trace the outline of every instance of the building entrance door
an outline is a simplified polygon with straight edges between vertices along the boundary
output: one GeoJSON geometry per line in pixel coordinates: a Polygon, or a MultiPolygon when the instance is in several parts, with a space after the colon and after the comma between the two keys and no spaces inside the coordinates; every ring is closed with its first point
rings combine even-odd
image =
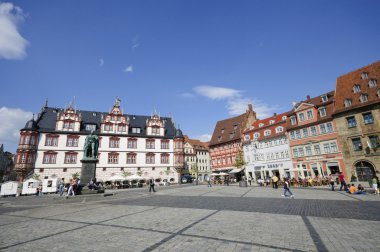
{"type": "Polygon", "coordinates": [[[357,163],[356,162],[355,166],[358,179],[359,182],[370,182],[372,178],[375,174],[375,171],[373,165],[368,162],[364,161],[361,161],[357,163]]]}

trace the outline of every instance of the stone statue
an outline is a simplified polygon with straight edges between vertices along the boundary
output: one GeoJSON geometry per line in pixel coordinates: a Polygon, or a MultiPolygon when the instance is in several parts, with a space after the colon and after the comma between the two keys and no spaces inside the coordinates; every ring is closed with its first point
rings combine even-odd
{"type": "Polygon", "coordinates": [[[84,146],[84,158],[91,158],[95,159],[97,156],[99,143],[99,139],[97,135],[93,134],[93,129],[90,134],[86,138],[84,146]]]}

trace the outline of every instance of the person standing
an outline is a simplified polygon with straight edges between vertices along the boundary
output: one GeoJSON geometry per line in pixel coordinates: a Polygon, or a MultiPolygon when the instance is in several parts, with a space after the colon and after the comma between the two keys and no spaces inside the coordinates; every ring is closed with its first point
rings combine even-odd
{"type": "Polygon", "coordinates": [[[329,174],[328,179],[331,186],[331,190],[334,191],[335,180],[333,176],[331,175],[333,174],[329,174]]]}
{"type": "Polygon", "coordinates": [[[251,177],[250,177],[248,177],[248,182],[251,187],[252,179],[251,177]]]}
{"type": "Polygon", "coordinates": [[[75,180],[71,179],[70,178],[70,183],[68,191],[66,197],[67,198],[69,197],[72,192],[72,196],[75,196],[74,188],[75,184],[75,180]]]}
{"type": "Polygon", "coordinates": [[[153,189],[153,192],[156,192],[154,187],[155,183],[154,185],[154,181],[155,180],[151,179],[149,181],[149,191],[150,193],[153,189]]]}
{"type": "Polygon", "coordinates": [[[375,194],[379,194],[378,184],[378,180],[376,176],[375,175],[372,179],[372,186],[374,190],[374,194],[377,195],[375,194]]]}
{"type": "Polygon", "coordinates": [[[286,197],[287,197],[287,193],[289,193],[291,198],[294,198],[294,196],[292,192],[291,192],[289,188],[290,186],[289,180],[287,178],[284,183],[284,194],[281,196],[286,197]]]}
{"type": "Polygon", "coordinates": [[[63,195],[65,186],[64,179],[63,177],[59,182],[58,187],[60,197],[61,196],[63,195]]]}
{"type": "Polygon", "coordinates": [[[338,178],[341,185],[340,188],[340,190],[341,192],[343,187],[345,191],[347,191],[347,187],[344,176],[342,172],[339,172],[339,174],[338,178]]]}
{"type": "Polygon", "coordinates": [[[207,177],[208,187],[212,187],[211,181],[211,177],[209,176],[207,177]]]}

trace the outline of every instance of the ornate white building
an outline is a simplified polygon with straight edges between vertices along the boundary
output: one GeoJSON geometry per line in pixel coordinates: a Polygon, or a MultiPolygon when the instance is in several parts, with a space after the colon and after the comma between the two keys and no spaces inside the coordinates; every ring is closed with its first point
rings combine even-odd
{"type": "Polygon", "coordinates": [[[250,128],[244,132],[243,148],[246,165],[246,173],[247,177],[251,177],[256,181],[260,178],[264,179],[276,175],[281,177],[290,177],[293,165],[289,153],[289,143],[285,132],[285,128],[287,116],[287,112],[282,114],[278,115],[254,122],[250,128]]]}
{"type": "Polygon", "coordinates": [[[182,172],[184,159],[183,154],[183,138],[181,130],[176,129],[171,118],[161,117],[156,113],[151,116],[127,115],[120,110],[120,100],[116,99],[114,106],[109,113],[77,110],[71,106],[66,109],[44,107],[36,120],[29,120],[20,133],[20,140],[16,160],[16,170],[22,180],[26,175],[33,172],[43,178],[64,178],[68,180],[74,173],[81,172],[84,142],[87,135],[92,131],[99,136],[98,161],[96,171],[97,180],[107,181],[111,176],[117,175],[136,174],[148,179],[153,177],[155,179],[170,179],[174,182],[178,182],[178,172],[182,172]]]}

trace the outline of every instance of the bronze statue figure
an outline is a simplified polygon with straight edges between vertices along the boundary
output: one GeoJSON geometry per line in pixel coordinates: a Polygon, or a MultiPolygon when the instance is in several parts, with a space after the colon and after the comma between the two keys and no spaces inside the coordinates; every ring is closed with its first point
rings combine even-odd
{"type": "Polygon", "coordinates": [[[99,143],[99,139],[97,135],[93,134],[93,131],[91,131],[90,135],[87,136],[85,141],[84,148],[84,158],[96,158],[97,156],[99,143]]]}

